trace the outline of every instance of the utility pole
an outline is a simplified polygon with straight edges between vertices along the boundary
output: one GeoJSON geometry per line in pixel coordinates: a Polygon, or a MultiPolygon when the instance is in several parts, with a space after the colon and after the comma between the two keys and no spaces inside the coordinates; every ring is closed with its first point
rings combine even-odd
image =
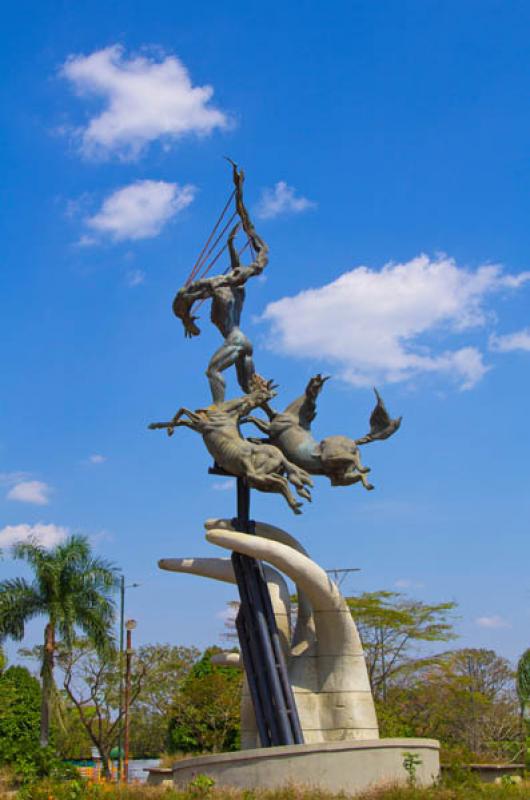
{"type": "Polygon", "coordinates": [[[118,741],[118,774],[117,776],[118,782],[122,782],[123,764],[123,705],[124,683],[124,667],[123,660],[124,638],[124,616],[125,594],[125,578],[122,573],[120,581],[120,621],[119,644],[119,670],[120,674],[119,691],[119,710],[118,741]]]}
{"type": "Polygon", "coordinates": [[[128,620],[125,624],[127,636],[126,651],[125,691],[124,719],[125,723],[124,728],[124,782],[128,784],[129,754],[129,727],[130,725],[129,712],[131,696],[131,664],[133,652],[132,647],[132,631],[135,629],[137,624],[135,620],[128,620]]]}
{"type": "Polygon", "coordinates": [[[329,575],[340,589],[346,577],[355,572],[359,572],[361,568],[335,568],[325,570],[328,575],[329,575]]]}
{"type": "Polygon", "coordinates": [[[118,737],[118,772],[117,779],[120,783],[123,779],[124,727],[124,670],[125,666],[124,661],[124,636],[125,588],[138,588],[141,584],[133,583],[125,586],[125,577],[122,573],[120,580],[120,615],[119,648],[119,672],[120,676],[119,687],[119,714],[118,737]]]}

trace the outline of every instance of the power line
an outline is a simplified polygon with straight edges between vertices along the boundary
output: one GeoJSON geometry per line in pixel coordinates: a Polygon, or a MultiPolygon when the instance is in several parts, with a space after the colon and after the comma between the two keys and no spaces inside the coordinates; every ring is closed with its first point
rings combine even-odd
{"type": "Polygon", "coordinates": [[[348,575],[355,572],[359,572],[361,568],[334,568],[325,570],[328,575],[330,575],[333,580],[337,585],[340,588],[348,575]]]}

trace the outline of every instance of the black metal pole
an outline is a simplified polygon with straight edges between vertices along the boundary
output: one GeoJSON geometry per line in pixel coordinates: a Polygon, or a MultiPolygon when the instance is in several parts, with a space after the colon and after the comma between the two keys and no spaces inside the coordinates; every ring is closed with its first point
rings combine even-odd
{"type": "MultiPolygon", "coordinates": [[[[284,657],[280,644],[278,632],[262,564],[256,559],[233,552],[231,557],[240,593],[241,604],[236,623],[259,735],[262,747],[303,743],[303,736],[284,657]]],[[[237,517],[233,522],[236,529],[246,533],[254,533],[254,526],[250,519],[250,490],[246,481],[237,477],[237,517]]]]}

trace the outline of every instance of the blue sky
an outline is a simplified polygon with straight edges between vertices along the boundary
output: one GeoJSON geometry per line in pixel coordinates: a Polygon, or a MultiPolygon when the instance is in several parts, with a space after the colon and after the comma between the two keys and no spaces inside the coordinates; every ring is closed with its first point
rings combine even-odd
{"type": "MultiPolygon", "coordinates": [[[[512,659],[528,646],[530,629],[528,439],[524,416],[528,401],[530,353],[530,229],[528,223],[530,160],[530,6],[519,2],[394,2],[154,4],[86,2],[17,3],[4,13],[2,49],[2,234],[0,339],[3,383],[0,436],[0,543],[33,532],[50,541],[72,531],[90,535],[98,551],[122,566],[129,581],[142,584],[128,593],[128,613],[137,619],[139,640],[205,645],[217,640],[223,626],[220,614],[234,590],[196,578],[160,573],[157,558],[213,554],[201,531],[204,518],[233,515],[234,495],[208,474],[209,458],[198,436],[183,429],[172,440],[146,430],[147,423],[209,400],[204,369],[219,340],[203,306],[201,338],[187,341],[169,309],[230,189],[225,154],[245,166],[247,203],[272,251],[265,279],[249,286],[244,328],[255,343],[257,371],[279,382],[278,408],[290,402],[317,370],[334,375],[322,393],[315,436],[365,433],[376,382],[392,412],[405,418],[395,438],[363,449],[377,489],[335,488],[317,478],[313,503],[296,519],[277,496],[254,496],[254,516],[292,531],[324,567],[360,566],[347,590],[400,589],[424,600],[458,600],[460,645],[492,647],[512,659]]],[[[20,571],[7,557],[0,566],[6,576],[20,571]]],[[[230,375],[229,394],[238,391],[230,375]]]]}

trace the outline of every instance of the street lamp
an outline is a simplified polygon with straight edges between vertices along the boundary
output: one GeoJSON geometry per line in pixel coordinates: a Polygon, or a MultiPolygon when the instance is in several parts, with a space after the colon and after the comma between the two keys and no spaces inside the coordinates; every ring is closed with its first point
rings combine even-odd
{"type": "Polygon", "coordinates": [[[126,655],[125,692],[124,721],[125,719],[124,746],[124,777],[125,783],[128,783],[129,747],[129,710],[131,694],[131,663],[133,651],[132,648],[132,632],[137,626],[136,621],[131,619],[124,624],[127,632],[126,655]]]}
{"type": "Polygon", "coordinates": [[[138,588],[141,584],[137,583],[125,584],[125,577],[122,573],[120,581],[120,628],[119,641],[120,645],[119,664],[120,677],[119,692],[119,712],[118,741],[118,781],[121,782],[123,775],[123,741],[124,737],[123,724],[124,698],[124,623],[125,597],[125,588],[138,588]]]}

